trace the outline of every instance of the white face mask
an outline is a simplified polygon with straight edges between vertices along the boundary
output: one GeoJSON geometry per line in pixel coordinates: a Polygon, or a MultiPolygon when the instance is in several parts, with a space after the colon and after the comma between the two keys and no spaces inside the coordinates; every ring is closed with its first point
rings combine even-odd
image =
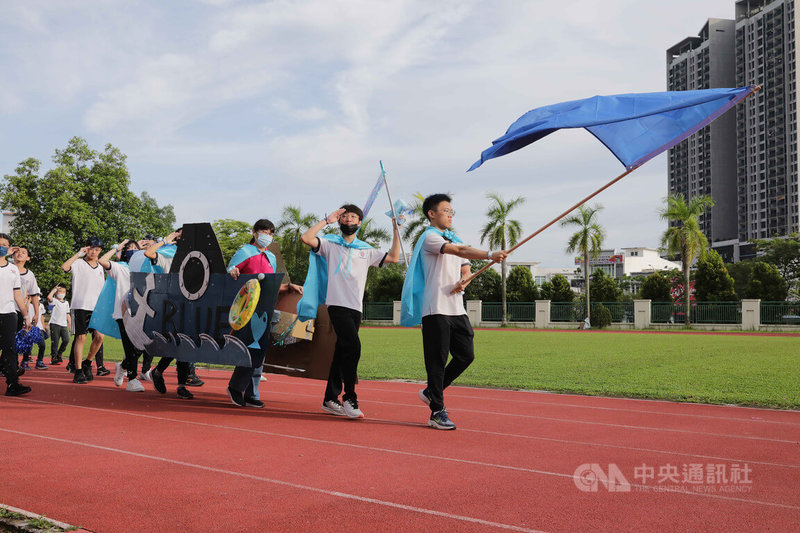
{"type": "Polygon", "coordinates": [[[260,248],[266,248],[271,244],[273,240],[273,236],[265,233],[259,233],[256,240],[257,243],[260,248]]]}
{"type": "Polygon", "coordinates": [[[61,293],[57,293],[59,294],[56,294],[56,298],[60,300],[63,300],[65,298],[65,294],[61,293]]]}

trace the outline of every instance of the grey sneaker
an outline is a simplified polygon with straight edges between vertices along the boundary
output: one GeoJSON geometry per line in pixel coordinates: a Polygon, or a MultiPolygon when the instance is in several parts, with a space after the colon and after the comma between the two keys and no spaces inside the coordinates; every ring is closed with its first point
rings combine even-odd
{"type": "Polygon", "coordinates": [[[328,400],[322,403],[322,411],[338,416],[347,416],[341,403],[337,400],[328,400]]]}
{"type": "Polygon", "coordinates": [[[114,382],[115,386],[120,387],[123,383],[124,378],[126,374],[126,372],[121,363],[115,363],[115,369],[114,382]]]}
{"type": "Polygon", "coordinates": [[[446,409],[442,409],[442,410],[432,413],[430,418],[428,422],[428,426],[441,430],[456,430],[456,425],[450,420],[446,409]]]}
{"type": "Polygon", "coordinates": [[[127,391],[132,392],[144,392],[145,389],[142,383],[138,379],[134,379],[128,381],[126,388],[127,391]]]}
{"type": "Polygon", "coordinates": [[[364,414],[359,408],[357,400],[353,399],[347,399],[342,403],[342,407],[346,416],[350,418],[364,418],[364,414]]]}

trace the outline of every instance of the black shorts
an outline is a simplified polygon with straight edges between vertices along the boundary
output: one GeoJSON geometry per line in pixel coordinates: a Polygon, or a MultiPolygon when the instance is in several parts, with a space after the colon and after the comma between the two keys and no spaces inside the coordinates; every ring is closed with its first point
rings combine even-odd
{"type": "Polygon", "coordinates": [[[93,311],[78,309],[74,309],[74,335],[85,335],[90,331],[89,327],[89,323],[92,317],[93,311]]]}

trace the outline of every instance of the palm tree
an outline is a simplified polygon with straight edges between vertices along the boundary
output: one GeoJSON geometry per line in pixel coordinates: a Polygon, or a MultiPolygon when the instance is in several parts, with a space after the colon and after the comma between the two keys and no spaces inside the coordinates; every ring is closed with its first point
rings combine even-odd
{"type": "Polygon", "coordinates": [[[693,262],[704,253],[708,246],[708,240],[700,228],[699,218],[706,210],[714,205],[713,197],[706,195],[693,196],[687,205],[683,196],[678,194],[671,194],[666,199],[666,205],[659,213],[662,220],[678,223],[666,230],[662,237],[662,245],[670,255],[680,254],[683,269],[684,281],[685,313],[685,326],[690,326],[690,268],[693,262]]]}
{"type": "Polygon", "coordinates": [[[306,230],[321,219],[315,215],[310,213],[302,214],[300,206],[290,206],[283,207],[281,218],[276,227],[276,233],[280,234],[281,246],[281,253],[284,258],[289,275],[294,283],[302,283],[305,278],[305,271],[307,267],[307,252],[300,238],[306,230]]]}
{"type": "Polygon", "coordinates": [[[424,198],[418,191],[414,196],[415,202],[410,206],[414,211],[409,220],[402,226],[403,238],[407,240],[411,240],[412,248],[416,246],[416,243],[428,226],[428,221],[426,216],[422,209],[424,198]]]}
{"type": "MultiPolygon", "coordinates": [[[[491,193],[486,196],[492,201],[486,214],[490,221],[481,230],[481,243],[487,242],[490,248],[506,250],[518,242],[522,229],[519,221],[509,219],[510,212],[525,202],[525,198],[521,196],[513,199],[506,203],[498,193],[491,193]]],[[[506,295],[506,281],[507,275],[505,259],[501,264],[501,289],[502,311],[502,324],[507,324],[506,295]]]]}
{"type": "Polygon", "coordinates": [[[597,215],[603,206],[596,204],[593,208],[583,205],[578,208],[578,213],[570,216],[561,221],[561,227],[572,226],[579,228],[576,232],[570,236],[566,250],[569,253],[580,252],[583,259],[583,267],[585,284],[586,317],[590,319],[590,278],[591,270],[589,262],[590,257],[597,257],[602,249],[602,243],[605,237],[605,230],[597,221],[597,215]]]}
{"type": "Polygon", "coordinates": [[[369,218],[364,220],[357,234],[357,238],[377,248],[382,243],[390,241],[390,234],[384,229],[377,227],[373,219],[369,218]]]}

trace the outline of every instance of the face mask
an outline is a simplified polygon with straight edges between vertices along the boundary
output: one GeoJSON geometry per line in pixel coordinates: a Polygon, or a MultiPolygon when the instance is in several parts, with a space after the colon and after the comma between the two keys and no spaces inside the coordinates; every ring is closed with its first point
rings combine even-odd
{"type": "Polygon", "coordinates": [[[122,253],[121,260],[124,262],[128,263],[137,250],[126,250],[126,251],[122,253]]]}
{"type": "Polygon", "coordinates": [[[271,244],[273,240],[273,236],[268,234],[263,233],[259,233],[256,240],[257,243],[260,248],[266,248],[271,244]]]}
{"type": "Polygon", "coordinates": [[[359,226],[354,224],[348,225],[344,224],[340,224],[340,229],[343,235],[349,236],[357,232],[359,228],[359,226]]]}
{"type": "Polygon", "coordinates": [[[0,246],[0,257],[5,257],[8,253],[8,247],[6,246],[0,246]]]}
{"type": "Polygon", "coordinates": [[[65,294],[62,294],[60,293],[56,295],[56,298],[59,300],[63,300],[65,298],[65,294]]]}

